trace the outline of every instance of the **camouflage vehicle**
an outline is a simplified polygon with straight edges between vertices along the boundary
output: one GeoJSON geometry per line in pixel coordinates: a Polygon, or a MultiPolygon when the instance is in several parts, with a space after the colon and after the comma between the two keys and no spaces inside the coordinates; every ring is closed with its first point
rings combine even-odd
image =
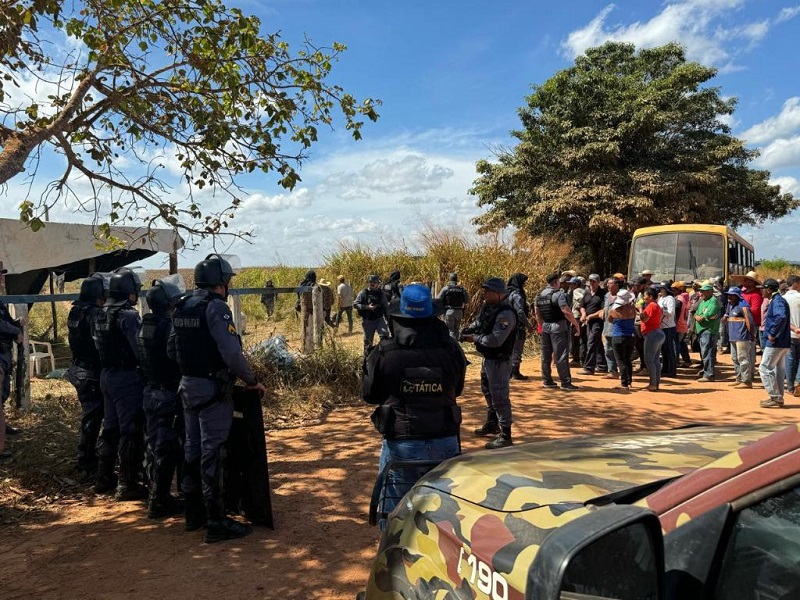
{"type": "Polygon", "coordinates": [[[530,600],[580,598],[768,599],[800,600],[800,425],[696,427],[666,431],[555,440],[463,455],[444,462],[422,477],[390,516],[365,590],[357,597],[368,600],[429,599],[530,600]]]}

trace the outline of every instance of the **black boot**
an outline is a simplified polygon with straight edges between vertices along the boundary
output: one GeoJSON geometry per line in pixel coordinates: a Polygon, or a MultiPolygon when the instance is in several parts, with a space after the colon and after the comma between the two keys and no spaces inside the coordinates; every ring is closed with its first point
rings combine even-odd
{"type": "Polygon", "coordinates": [[[205,505],[202,498],[202,494],[198,493],[185,493],[184,500],[185,531],[196,531],[206,526],[207,520],[207,515],[205,505]]]}
{"type": "Polygon", "coordinates": [[[103,430],[98,442],[97,449],[97,472],[94,487],[95,492],[101,494],[113,493],[117,485],[117,477],[114,472],[116,464],[117,453],[119,438],[119,429],[103,430]]]}
{"type": "Polygon", "coordinates": [[[516,365],[513,369],[512,371],[511,378],[513,380],[527,380],[530,378],[520,373],[520,365],[516,365]]]}
{"type": "Polygon", "coordinates": [[[206,502],[206,509],[208,513],[208,526],[205,538],[205,543],[214,543],[227,540],[241,538],[251,533],[253,529],[248,525],[244,524],[225,516],[222,499],[206,502]]]}
{"type": "Polygon", "coordinates": [[[511,427],[502,427],[500,432],[498,436],[493,440],[489,442],[485,445],[485,448],[490,449],[494,449],[506,447],[513,445],[513,442],[511,432],[511,427]]]}
{"type": "Polygon", "coordinates": [[[172,496],[170,492],[175,469],[175,454],[171,452],[162,457],[155,457],[151,477],[152,477],[147,517],[151,519],[159,519],[183,513],[183,504],[178,497],[172,496]]]}
{"type": "Polygon", "coordinates": [[[489,408],[487,411],[487,418],[485,423],[479,428],[474,430],[474,434],[477,436],[489,436],[498,434],[500,431],[497,414],[493,409],[489,408]]]}
{"type": "Polygon", "coordinates": [[[143,446],[140,432],[135,432],[121,439],[119,454],[120,468],[120,477],[115,496],[115,500],[120,501],[143,500],[148,499],[148,492],[142,482],[143,450],[143,446]]]}

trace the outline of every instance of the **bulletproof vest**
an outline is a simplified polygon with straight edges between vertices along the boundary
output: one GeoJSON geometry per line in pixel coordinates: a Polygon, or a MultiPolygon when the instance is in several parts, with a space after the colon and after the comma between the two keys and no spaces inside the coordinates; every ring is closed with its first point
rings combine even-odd
{"type": "Polygon", "coordinates": [[[466,293],[463,287],[459,285],[452,286],[448,286],[443,297],[444,304],[447,308],[462,309],[466,301],[466,293]]]}
{"type": "Polygon", "coordinates": [[[366,288],[366,300],[365,304],[373,304],[377,307],[373,310],[358,310],[360,316],[368,320],[374,320],[379,318],[384,315],[383,306],[383,298],[385,297],[381,289],[372,289],[366,288]]]}
{"type": "Polygon", "coordinates": [[[137,350],[139,361],[146,383],[152,386],[160,386],[173,391],[177,390],[180,378],[180,371],[176,362],[167,356],[167,343],[171,328],[171,320],[168,316],[151,313],[143,317],[141,327],[137,336],[137,350]]]}
{"type": "MultiPolygon", "coordinates": [[[[480,325],[476,332],[477,335],[486,335],[491,333],[494,329],[495,323],[500,313],[505,310],[509,311],[514,314],[513,306],[505,299],[495,306],[484,305],[479,320],[480,325]]],[[[488,347],[476,342],[476,350],[483,356],[487,358],[505,358],[510,357],[516,338],[515,332],[516,326],[509,333],[502,345],[498,347],[488,347]]]]}
{"type": "Polygon", "coordinates": [[[376,351],[383,355],[379,375],[389,397],[373,413],[372,420],[378,430],[388,439],[419,439],[445,437],[458,434],[461,419],[461,413],[456,401],[455,373],[446,367],[453,364],[452,349],[447,346],[428,348],[401,346],[390,338],[381,341],[376,351]]]}
{"type": "Polygon", "coordinates": [[[67,323],[68,327],[68,340],[73,362],[80,367],[91,370],[99,370],[101,365],[100,356],[91,333],[91,324],[100,309],[97,305],[79,300],[75,302],[70,310],[67,323]]]}
{"type": "Polygon", "coordinates": [[[210,294],[198,300],[198,296],[192,294],[184,297],[178,303],[173,314],[172,323],[176,338],[177,361],[182,375],[197,377],[213,378],[221,369],[225,368],[225,364],[219,352],[217,344],[211,335],[206,318],[206,311],[210,301],[221,296],[210,294]]]}
{"type": "Polygon", "coordinates": [[[557,290],[547,286],[537,297],[535,303],[544,321],[550,323],[559,322],[566,319],[554,295],[557,290]]]}
{"type": "Polygon", "coordinates": [[[128,341],[119,326],[120,311],[134,310],[128,303],[118,305],[106,306],[97,311],[95,319],[95,340],[103,368],[110,368],[133,369],[138,365],[137,359],[128,341]]]}

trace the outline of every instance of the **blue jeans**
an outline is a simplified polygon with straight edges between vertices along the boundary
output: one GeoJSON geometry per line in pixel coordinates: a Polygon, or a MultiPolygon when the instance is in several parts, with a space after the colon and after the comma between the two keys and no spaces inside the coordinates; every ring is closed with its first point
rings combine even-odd
{"type": "Polygon", "coordinates": [[[785,372],[785,358],[790,348],[777,348],[769,346],[762,349],[762,357],[759,370],[764,387],[771,399],[783,403],[785,372]]]}
{"type": "Polygon", "coordinates": [[[785,366],[787,387],[791,390],[795,386],[800,385],[800,355],[800,338],[792,338],[790,348],[785,360],[785,366]]]}
{"type": "Polygon", "coordinates": [[[650,385],[657,387],[659,386],[661,374],[661,368],[660,351],[665,339],[665,335],[662,329],[657,329],[644,335],[644,361],[648,372],[650,385]]]}
{"type": "Polygon", "coordinates": [[[613,346],[613,336],[604,336],[606,344],[605,345],[605,355],[609,373],[619,373],[619,368],[613,346]]]}
{"type": "MultiPolygon", "coordinates": [[[[457,435],[441,438],[405,440],[383,440],[379,462],[379,478],[383,473],[384,469],[389,462],[398,461],[431,460],[441,461],[459,454],[460,450],[457,435]]],[[[419,469],[392,470],[387,476],[385,488],[381,491],[382,511],[379,503],[379,513],[389,513],[394,509],[402,498],[416,482],[431,467],[424,467],[419,469]]],[[[385,528],[386,519],[378,519],[381,530],[385,528]]]]}
{"type": "Polygon", "coordinates": [[[718,336],[713,334],[709,331],[702,331],[699,337],[700,351],[703,368],[703,376],[710,378],[714,378],[714,372],[716,363],[717,343],[718,336]]]}

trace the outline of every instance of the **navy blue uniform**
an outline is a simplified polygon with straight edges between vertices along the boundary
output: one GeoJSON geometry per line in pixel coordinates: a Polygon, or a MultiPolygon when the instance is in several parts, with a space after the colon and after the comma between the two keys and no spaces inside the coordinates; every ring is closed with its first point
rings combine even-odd
{"type": "Polygon", "coordinates": [[[96,488],[105,492],[112,484],[114,464],[119,458],[120,474],[117,496],[123,500],[127,492],[134,494],[145,490],[142,486],[144,448],[143,439],[144,414],[143,409],[143,382],[137,370],[136,341],[141,321],[139,316],[128,300],[113,300],[97,312],[94,325],[95,339],[102,365],[100,385],[104,400],[103,430],[98,445],[98,474],[96,488]]]}
{"type": "Polygon", "coordinates": [[[202,496],[211,519],[221,518],[223,511],[223,477],[224,445],[228,438],[233,418],[232,390],[236,377],[242,380],[248,385],[256,385],[256,379],[242,351],[241,342],[233,322],[231,311],[222,296],[198,289],[183,298],[178,304],[173,314],[173,330],[169,337],[168,354],[177,360],[182,375],[179,387],[179,393],[183,402],[186,436],[184,453],[186,466],[182,482],[182,489],[187,501],[187,509],[202,496]]]}
{"type": "Polygon", "coordinates": [[[389,306],[385,295],[381,289],[367,287],[359,292],[355,300],[354,305],[358,313],[362,318],[362,324],[364,335],[364,354],[367,355],[367,351],[372,345],[375,333],[382,339],[390,336],[386,317],[389,311],[389,306]]]}

